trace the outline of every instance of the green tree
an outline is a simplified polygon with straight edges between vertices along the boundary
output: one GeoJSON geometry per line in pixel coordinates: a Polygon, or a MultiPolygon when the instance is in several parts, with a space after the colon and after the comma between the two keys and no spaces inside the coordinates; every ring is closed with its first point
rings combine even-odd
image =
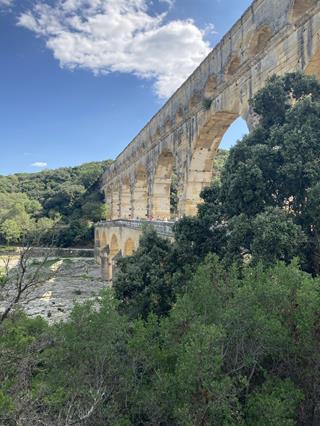
{"type": "Polygon", "coordinates": [[[151,227],[146,227],[140,240],[138,248],[131,257],[120,258],[117,262],[117,269],[113,283],[116,296],[120,302],[120,309],[132,318],[136,318],[141,316],[145,319],[151,311],[160,316],[165,315],[170,309],[174,300],[174,292],[169,280],[167,279],[172,267],[170,260],[170,254],[172,250],[170,242],[158,236],[155,230],[151,227]]]}
{"type": "Polygon", "coordinates": [[[296,73],[280,77],[274,76],[267,83],[264,89],[258,92],[251,103],[254,111],[260,116],[260,124],[232,148],[221,175],[221,182],[215,182],[212,187],[203,191],[204,203],[199,206],[198,218],[189,220],[189,229],[176,227],[176,240],[193,241],[193,228],[206,229],[201,236],[201,244],[197,244],[197,250],[202,249],[201,258],[213,250],[229,263],[237,259],[241,261],[243,254],[254,255],[255,259],[269,262],[278,259],[290,260],[293,256],[298,255],[304,260],[303,264],[307,271],[317,272],[319,268],[319,224],[316,200],[319,191],[320,169],[320,146],[318,142],[320,137],[320,84],[315,78],[296,73]],[[264,228],[264,235],[258,236],[258,227],[264,228]],[[288,234],[276,237],[276,229],[288,234]],[[280,209],[283,213],[272,213],[270,209],[280,209]],[[273,250],[273,254],[267,255],[268,247],[273,250]],[[291,237],[295,242],[291,248],[291,237]],[[274,230],[271,221],[275,220],[274,230]]]}
{"type": "MultiPolygon", "coordinates": [[[[87,163],[77,167],[52,170],[46,170],[42,172],[30,174],[25,173],[8,176],[0,176],[0,225],[7,219],[14,220],[16,229],[21,229],[19,238],[19,232],[15,232],[15,242],[19,242],[23,234],[31,229],[33,233],[36,228],[48,224],[46,236],[48,245],[55,237],[56,244],[65,246],[88,245],[93,243],[93,223],[106,218],[106,208],[100,188],[100,179],[105,169],[111,164],[110,160],[102,162],[87,163]],[[26,226],[26,212],[30,218],[30,226],[26,226]],[[54,228],[48,218],[54,221],[54,228]],[[57,224],[59,217],[59,227],[57,224]],[[39,223],[38,219],[43,219],[39,223]]],[[[5,235],[1,234],[0,238],[5,239],[5,235]]],[[[13,224],[8,223],[13,230],[13,224]]]]}
{"type": "Polygon", "coordinates": [[[10,219],[6,219],[1,225],[0,231],[5,241],[9,243],[14,243],[18,242],[22,234],[22,229],[21,225],[18,224],[16,220],[10,219]]]}

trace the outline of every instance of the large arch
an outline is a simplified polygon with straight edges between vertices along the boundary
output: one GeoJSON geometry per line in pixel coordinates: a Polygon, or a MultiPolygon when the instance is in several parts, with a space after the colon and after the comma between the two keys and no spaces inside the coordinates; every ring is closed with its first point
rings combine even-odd
{"type": "Polygon", "coordinates": [[[173,170],[174,162],[174,157],[171,151],[167,150],[160,155],[158,159],[153,181],[151,202],[152,208],[152,216],[157,219],[165,220],[170,218],[171,214],[170,209],[171,204],[170,201],[170,196],[171,182],[173,170]]]}
{"type": "Polygon", "coordinates": [[[132,256],[135,250],[135,245],[134,241],[130,238],[126,240],[124,247],[124,256],[132,256]]]}
{"type": "Polygon", "coordinates": [[[132,217],[140,219],[146,219],[148,215],[148,185],[146,169],[142,166],[139,166],[136,173],[135,179],[135,183],[133,193],[133,210],[132,217]]]}
{"type": "Polygon", "coordinates": [[[289,20],[293,23],[294,23],[304,16],[310,8],[314,6],[316,4],[314,0],[293,0],[292,3],[291,9],[289,15],[289,20]]]}
{"type": "Polygon", "coordinates": [[[219,112],[214,115],[203,129],[198,138],[197,143],[192,156],[188,170],[188,174],[185,181],[184,195],[179,203],[179,215],[194,216],[197,212],[197,207],[201,202],[200,194],[203,188],[207,186],[212,182],[213,174],[213,162],[220,144],[224,135],[233,122],[239,118],[239,114],[230,112],[219,112]]]}
{"type": "Polygon", "coordinates": [[[126,178],[123,182],[121,186],[121,192],[120,213],[120,217],[126,219],[131,219],[132,217],[132,196],[130,183],[128,178],[126,178]]]}

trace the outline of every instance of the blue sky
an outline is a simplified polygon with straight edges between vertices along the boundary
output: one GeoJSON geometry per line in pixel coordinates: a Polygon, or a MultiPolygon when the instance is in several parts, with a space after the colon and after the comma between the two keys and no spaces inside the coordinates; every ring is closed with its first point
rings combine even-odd
{"type": "MultiPolygon", "coordinates": [[[[50,168],[78,165],[85,162],[114,158],[130,141],[161,106],[169,96],[240,16],[250,4],[249,0],[33,0],[0,0],[0,139],[1,145],[0,174],[41,170],[46,165],[50,168]]],[[[223,143],[225,148],[247,131],[240,121],[229,131],[223,143]]]]}

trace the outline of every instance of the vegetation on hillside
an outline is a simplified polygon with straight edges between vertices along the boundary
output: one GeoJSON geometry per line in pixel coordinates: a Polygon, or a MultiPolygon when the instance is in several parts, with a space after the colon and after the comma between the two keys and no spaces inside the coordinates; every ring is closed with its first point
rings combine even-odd
{"type": "Polygon", "coordinates": [[[54,239],[56,245],[72,246],[92,244],[93,238],[92,227],[93,223],[106,217],[106,208],[100,188],[100,180],[104,170],[110,165],[111,161],[86,163],[77,167],[48,170],[32,174],[17,174],[9,176],[0,176],[0,237],[2,242],[13,243],[18,243],[33,233],[45,232],[47,241],[54,239]]]}
{"type": "Polygon", "coordinates": [[[99,309],[92,303],[76,307],[69,322],[50,327],[41,319],[31,320],[16,312],[0,323],[0,421],[6,425],[54,425],[127,426],[131,425],[262,426],[307,426],[320,424],[320,288],[319,263],[320,85],[315,79],[298,74],[290,74],[283,77],[273,77],[252,101],[253,108],[261,116],[260,125],[232,149],[221,174],[202,194],[204,200],[196,218],[185,218],[176,223],[174,243],[158,238],[152,227],[146,228],[137,251],[132,256],[118,260],[113,289],[106,290],[99,300],[99,309]]]}

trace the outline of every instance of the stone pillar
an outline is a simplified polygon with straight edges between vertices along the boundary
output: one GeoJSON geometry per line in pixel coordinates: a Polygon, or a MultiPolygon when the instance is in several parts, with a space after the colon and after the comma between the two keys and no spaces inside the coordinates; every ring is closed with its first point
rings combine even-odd
{"type": "Polygon", "coordinates": [[[259,124],[260,120],[260,118],[252,109],[252,107],[249,107],[248,111],[244,114],[243,115],[243,119],[245,120],[250,131],[254,130],[259,124]]]}
{"type": "Polygon", "coordinates": [[[102,251],[100,256],[101,262],[101,276],[104,281],[111,281],[112,277],[112,263],[110,257],[110,253],[109,246],[106,246],[102,251]]]}

